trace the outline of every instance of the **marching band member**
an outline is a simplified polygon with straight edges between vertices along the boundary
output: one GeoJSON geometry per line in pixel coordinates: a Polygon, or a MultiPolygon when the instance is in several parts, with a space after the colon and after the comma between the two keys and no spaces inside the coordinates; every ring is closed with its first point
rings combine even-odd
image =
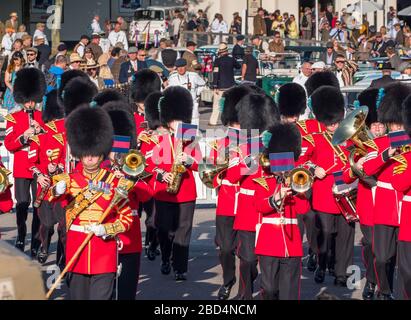
{"type": "Polygon", "coordinates": [[[59,175],[53,177],[53,184],[50,190],[51,200],[61,200],[65,199],[70,202],[66,208],[67,239],[66,250],[66,264],[70,266],[67,281],[71,299],[78,300],[108,300],[112,298],[115,278],[117,270],[117,245],[114,237],[119,234],[128,230],[132,223],[131,210],[127,203],[111,204],[115,189],[125,183],[123,179],[117,179],[112,172],[100,167],[101,163],[111,150],[113,139],[113,128],[110,118],[104,110],[97,108],[90,108],[87,104],[77,107],[66,120],[66,128],[67,142],[70,146],[72,155],[80,160],[82,164],[82,170],[59,175]],[[71,263],[75,256],[76,251],[87,237],[89,232],[93,231],[94,235],[75,261],[71,263]],[[110,210],[107,217],[102,221],[106,210],[110,210]]]}
{"type": "MultiPolygon", "coordinates": [[[[16,75],[13,94],[16,102],[22,106],[18,111],[13,112],[4,117],[7,121],[6,127],[5,146],[8,151],[14,154],[13,172],[16,203],[17,235],[15,246],[19,249],[24,252],[27,229],[26,224],[30,202],[35,199],[37,186],[30,170],[30,165],[28,161],[29,151],[29,147],[34,142],[30,139],[43,130],[44,124],[41,118],[41,112],[35,109],[36,103],[41,103],[46,90],[46,84],[44,76],[38,69],[31,68],[20,70],[16,75]],[[30,188],[31,192],[32,197],[30,197],[30,188]]],[[[32,257],[36,257],[40,242],[37,238],[40,223],[36,208],[34,208],[31,232],[31,253],[32,257]]]]}
{"type": "MultiPolygon", "coordinates": [[[[101,91],[93,98],[93,102],[95,102],[97,106],[102,106],[109,102],[116,101],[127,103],[126,96],[121,93],[117,90],[109,88],[108,88],[101,91]]],[[[130,111],[132,109],[130,105],[129,107],[130,111]]]]}
{"type": "Polygon", "coordinates": [[[76,76],[69,80],[61,89],[63,89],[61,95],[64,107],[65,117],[66,117],[79,106],[84,103],[90,103],[97,94],[97,87],[93,84],[89,78],[87,78],[76,76]]]}
{"type": "Polygon", "coordinates": [[[155,175],[154,194],[156,213],[156,224],[161,251],[162,262],[161,269],[162,275],[171,273],[170,257],[172,256],[172,265],[176,281],[186,280],[186,273],[188,269],[189,246],[196,200],[196,186],[193,171],[198,169],[198,163],[201,159],[201,154],[196,144],[191,141],[187,142],[181,137],[183,133],[177,131],[178,124],[182,122],[188,125],[191,121],[193,102],[189,91],[181,87],[175,86],[166,89],[159,101],[158,105],[160,112],[160,120],[162,124],[169,131],[158,136],[159,144],[154,147],[151,159],[154,166],[152,171],[155,175]]]}
{"type": "Polygon", "coordinates": [[[322,123],[327,127],[325,132],[308,135],[302,138],[310,143],[305,155],[310,160],[306,163],[310,169],[314,174],[315,178],[312,189],[312,207],[316,212],[319,231],[318,242],[318,266],[315,272],[315,282],[320,283],[324,282],[325,274],[325,270],[327,266],[328,254],[335,240],[335,252],[336,256],[335,267],[335,285],[342,286],[346,286],[346,272],[347,268],[351,263],[353,253],[354,241],[354,224],[348,224],[342,215],[336,203],[333,192],[334,180],[333,173],[340,171],[346,166],[348,152],[345,147],[337,146],[332,146],[332,135],[338,127],[339,123],[344,117],[344,98],[339,89],[331,86],[322,86],[315,91],[311,97],[313,111],[318,121],[322,123]]]}
{"type": "Polygon", "coordinates": [[[38,184],[37,189],[36,199],[33,206],[37,208],[41,224],[39,230],[39,239],[41,243],[40,249],[37,256],[38,261],[43,265],[47,260],[49,247],[51,242],[51,238],[54,233],[54,225],[58,223],[58,241],[56,262],[60,266],[64,266],[65,236],[65,219],[64,210],[60,203],[53,203],[48,201],[47,192],[51,182],[50,177],[57,174],[64,172],[66,143],[65,142],[64,112],[62,107],[57,98],[57,90],[52,90],[46,96],[46,101],[42,113],[42,119],[45,124],[44,126],[45,132],[39,135],[32,137],[33,142],[30,146],[28,160],[31,164],[31,171],[38,184]]]}
{"type": "MultiPolygon", "coordinates": [[[[11,211],[14,205],[10,188],[11,185],[9,183],[8,177],[11,173],[11,171],[7,170],[4,166],[2,162],[0,156],[0,174],[3,175],[4,180],[2,184],[0,184],[0,215],[11,211]]],[[[1,229],[0,231],[0,240],[1,238],[1,229]]],[[[1,147],[2,143],[0,143],[1,147]]]]}
{"type": "MultiPolygon", "coordinates": [[[[264,170],[261,179],[254,179],[257,185],[255,197],[257,210],[259,214],[259,222],[257,228],[255,253],[258,255],[261,272],[261,294],[264,300],[298,300],[300,293],[301,258],[303,254],[302,237],[299,230],[297,217],[297,213],[308,212],[310,203],[304,199],[304,195],[294,195],[289,187],[282,181],[284,171],[292,170],[294,166],[284,169],[284,158],[281,164],[272,164],[271,170],[264,170]],[[279,169],[283,172],[275,172],[275,168],[279,169]]],[[[297,161],[301,151],[301,137],[297,128],[292,124],[278,124],[269,130],[270,141],[267,145],[267,153],[271,156],[279,153],[290,152],[289,163],[297,161]]]]}
{"type": "MultiPolygon", "coordinates": [[[[400,202],[403,194],[393,189],[391,182],[393,177],[393,169],[399,164],[396,160],[389,158],[394,155],[396,150],[390,147],[390,139],[388,134],[374,139],[373,142],[367,143],[367,149],[368,153],[363,166],[364,171],[367,176],[375,176],[377,180],[377,185],[375,191],[375,201],[373,213],[374,221],[374,226],[373,245],[375,258],[374,262],[378,285],[377,298],[383,300],[392,300],[394,270],[396,263],[396,246],[398,235],[400,202]]],[[[387,125],[390,132],[400,131],[403,130],[403,122],[401,110],[402,103],[411,92],[411,88],[405,84],[395,83],[380,90],[378,99],[382,102],[377,102],[378,108],[378,120],[387,125]]]]}
{"type": "Polygon", "coordinates": [[[257,161],[250,161],[260,155],[259,144],[260,138],[260,134],[269,127],[279,121],[279,116],[277,108],[274,101],[266,95],[252,93],[243,97],[237,105],[240,128],[246,132],[249,142],[241,144],[238,151],[230,156],[230,169],[226,173],[226,179],[233,185],[240,183],[240,188],[238,198],[233,229],[237,231],[238,242],[237,247],[237,255],[240,260],[240,279],[238,297],[243,300],[248,300],[252,299],[253,289],[253,284],[258,274],[257,265],[257,257],[255,253],[255,243],[256,227],[258,220],[258,214],[256,210],[254,198],[256,186],[254,182],[254,178],[260,178],[262,174],[262,168],[257,161]],[[258,142],[255,147],[254,142],[258,142]]]}
{"type": "MultiPolygon", "coordinates": [[[[402,299],[411,300],[411,221],[410,217],[411,209],[411,172],[409,164],[411,163],[411,152],[408,150],[392,158],[397,162],[393,170],[392,184],[395,190],[404,194],[400,211],[400,222],[398,240],[398,265],[400,285],[400,290],[402,293],[402,299]]],[[[409,95],[403,104],[402,113],[406,131],[409,136],[411,135],[411,95],[409,95]]]]}
{"type": "MultiPolygon", "coordinates": [[[[364,287],[362,295],[364,300],[371,300],[373,299],[377,282],[374,266],[374,257],[372,245],[373,243],[373,229],[374,224],[373,213],[374,200],[372,187],[361,179],[358,180],[358,189],[356,205],[356,212],[359,218],[360,227],[363,235],[362,242],[362,252],[363,262],[366,269],[366,277],[367,281],[364,287]]],[[[367,106],[369,110],[365,123],[373,137],[376,138],[385,134],[385,127],[382,123],[378,122],[376,104],[379,90],[370,88],[360,93],[358,97],[359,104],[367,106]]],[[[358,179],[348,163],[343,175],[344,182],[348,185],[358,179]]],[[[355,165],[357,170],[361,171],[366,157],[357,157],[355,165]]],[[[364,142],[364,146],[370,143],[364,142]]],[[[369,142],[372,144],[372,140],[369,142]]]]}

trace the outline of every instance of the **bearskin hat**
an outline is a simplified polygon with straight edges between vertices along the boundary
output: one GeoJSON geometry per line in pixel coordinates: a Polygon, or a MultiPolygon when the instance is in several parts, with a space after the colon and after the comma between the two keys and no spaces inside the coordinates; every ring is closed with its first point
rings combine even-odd
{"type": "Polygon", "coordinates": [[[411,136],[411,93],[404,101],[402,107],[402,115],[405,129],[407,133],[407,134],[411,136]]]}
{"type": "Polygon", "coordinates": [[[311,97],[312,110],[317,120],[322,123],[326,125],[330,125],[339,122],[343,120],[345,111],[344,106],[344,98],[340,90],[334,87],[330,86],[322,86],[314,91],[311,97]]]}
{"type": "Polygon", "coordinates": [[[134,119],[133,114],[126,109],[122,105],[115,101],[112,101],[107,103],[102,107],[104,111],[106,111],[110,117],[113,125],[114,135],[127,136],[131,138],[130,148],[135,150],[137,146],[136,131],[136,125],[134,119]]]}
{"type": "Polygon", "coordinates": [[[311,75],[305,83],[305,87],[307,92],[308,97],[310,97],[316,89],[322,86],[331,86],[337,88],[339,88],[339,82],[335,74],[329,71],[326,71],[322,72],[317,72],[311,75]]]}
{"type": "Polygon", "coordinates": [[[131,99],[136,103],[143,103],[146,98],[150,93],[161,90],[161,82],[160,78],[157,73],[149,69],[144,69],[139,71],[134,75],[134,79],[131,85],[131,99]]]}
{"type": "Polygon", "coordinates": [[[268,131],[271,135],[271,138],[267,149],[267,153],[294,152],[294,159],[297,160],[301,153],[301,136],[299,130],[295,124],[281,124],[279,123],[270,128],[268,131]]]}
{"type": "Polygon", "coordinates": [[[376,104],[379,90],[376,88],[368,88],[360,93],[358,97],[358,100],[361,106],[367,106],[369,110],[368,113],[366,120],[366,124],[369,128],[370,127],[372,123],[378,122],[378,118],[376,104]]]}
{"type": "Polygon", "coordinates": [[[163,96],[161,92],[153,92],[146,98],[144,103],[145,109],[145,120],[147,121],[149,129],[154,130],[161,126],[159,108],[158,106],[160,98],[163,96]]]}
{"type": "Polygon", "coordinates": [[[280,87],[278,93],[278,99],[277,101],[280,114],[287,117],[296,116],[303,114],[307,105],[306,92],[302,86],[296,83],[287,83],[280,87]]]}
{"type": "Polygon", "coordinates": [[[85,156],[98,156],[102,155],[106,158],[112,149],[114,130],[109,114],[101,108],[92,108],[87,104],[82,104],[67,117],[65,124],[66,128],[67,139],[71,152],[74,157],[81,158],[85,156]]]}
{"type": "Polygon", "coordinates": [[[239,86],[235,86],[231,88],[224,92],[222,96],[223,100],[223,107],[221,115],[221,121],[224,126],[228,126],[234,123],[238,123],[238,114],[236,108],[237,103],[246,95],[253,91],[251,87],[246,85],[241,85],[239,86]]]}
{"type": "Polygon", "coordinates": [[[178,86],[171,86],[166,89],[163,93],[163,98],[159,101],[160,109],[160,120],[162,124],[166,126],[170,122],[174,120],[181,121],[187,123],[191,123],[193,107],[193,100],[190,92],[186,89],[182,87],[178,86]]]}
{"type": "Polygon", "coordinates": [[[118,91],[114,89],[105,89],[99,93],[94,97],[93,101],[95,101],[98,106],[102,106],[107,103],[111,101],[119,101],[126,102],[126,98],[118,91]]]}
{"type": "Polygon", "coordinates": [[[392,123],[403,124],[402,113],[402,104],[406,98],[411,92],[411,87],[407,84],[397,83],[393,83],[384,88],[382,100],[377,109],[378,117],[379,122],[386,123],[384,124],[392,123]]]}
{"type": "Polygon", "coordinates": [[[50,121],[63,118],[64,116],[64,109],[60,101],[60,99],[58,99],[58,92],[55,88],[47,94],[45,98],[46,98],[45,103],[42,110],[42,119],[44,123],[50,122],[50,121]]]}
{"type": "Polygon", "coordinates": [[[252,93],[245,96],[241,99],[237,105],[238,117],[241,129],[245,129],[249,131],[253,129],[260,130],[261,132],[278,122],[280,118],[279,113],[277,107],[275,103],[271,98],[266,95],[252,93]]]}
{"type": "Polygon", "coordinates": [[[16,73],[16,76],[13,89],[13,93],[14,99],[16,103],[23,104],[29,102],[34,102],[38,103],[42,102],[44,96],[46,92],[46,83],[44,74],[40,70],[33,68],[24,68],[16,73]]]}
{"type": "Polygon", "coordinates": [[[97,93],[97,88],[94,83],[92,83],[90,79],[76,77],[69,81],[65,87],[62,98],[63,98],[63,102],[64,106],[65,114],[67,116],[78,106],[85,103],[89,104],[97,93]]]}
{"type": "Polygon", "coordinates": [[[79,77],[87,79],[89,78],[87,74],[84,72],[80,70],[67,70],[69,71],[65,71],[61,76],[61,80],[59,89],[59,96],[61,97],[64,90],[69,81],[77,77],[79,77]]]}

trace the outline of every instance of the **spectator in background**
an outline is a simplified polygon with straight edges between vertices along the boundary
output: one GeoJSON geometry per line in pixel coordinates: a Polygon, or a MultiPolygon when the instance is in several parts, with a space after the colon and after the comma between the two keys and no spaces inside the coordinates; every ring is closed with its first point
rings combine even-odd
{"type": "Polygon", "coordinates": [[[24,66],[24,68],[33,68],[40,69],[39,63],[37,61],[38,50],[35,48],[28,48],[26,51],[26,58],[27,56],[26,62],[24,66]]]}
{"type": "Polygon", "coordinates": [[[396,34],[397,32],[394,26],[400,23],[400,21],[395,10],[391,12],[391,20],[389,21],[387,25],[388,29],[388,37],[393,40],[396,38],[396,34]]]}
{"type": "Polygon", "coordinates": [[[50,46],[45,43],[46,39],[45,36],[40,35],[33,39],[35,39],[35,46],[38,50],[38,54],[39,56],[38,60],[40,67],[41,68],[45,62],[49,59],[51,53],[51,49],[50,46]]]}
{"type": "MultiPolygon", "coordinates": [[[[69,60],[70,66],[69,65],[70,70],[80,70],[81,62],[82,64],[83,60],[77,53],[72,53],[69,60]]],[[[56,60],[57,62],[57,58],[56,56],[56,60]]]]}
{"type": "Polygon", "coordinates": [[[322,26],[320,30],[321,36],[321,41],[326,42],[330,41],[330,33],[331,29],[330,25],[327,20],[322,26]]]}
{"type": "Polygon", "coordinates": [[[308,7],[306,7],[304,11],[304,13],[301,17],[300,22],[300,29],[302,32],[302,39],[307,40],[311,40],[312,38],[313,21],[311,9],[308,7]]]}
{"type": "Polygon", "coordinates": [[[32,47],[33,43],[32,38],[29,34],[25,34],[27,35],[23,35],[22,39],[21,39],[23,43],[23,48],[26,49],[32,47]]]}
{"type": "MultiPolygon", "coordinates": [[[[65,43],[60,43],[57,48],[57,52],[54,56],[50,57],[48,61],[43,64],[44,68],[47,70],[53,65],[56,60],[57,56],[59,56],[61,55],[66,57],[67,53],[67,47],[65,43]]],[[[67,60],[66,63],[67,65],[67,60]]]]}
{"type": "Polygon", "coordinates": [[[12,55],[16,52],[21,52],[23,54],[24,60],[27,60],[26,53],[23,49],[23,43],[21,39],[16,39],[14,42],[12,47],[12,51],[9,57],[9,62],[10,60],[12,55]]]}
{"type": "Polygon", "coordinates": [[[371,55],[374,57],[384,57],[386,56],[386,52],[385,52],[388,46],[390,46],[394,47],[395,45],[393,41],[391,40],[387,40],[389,41],[384,40],[382,33],[377,32],[375,36],[375,38],[371,52],[371,55]]]}
{"type": "Polygon", "coordinates": [[[131,81],[134,74],[139,70],[148,68],[146,61],[145,63],[146,54],[145,50],[139,50],[135,47],[131,47],[128,52],[129,61],[123,62],[120,69],[119,78],[119,83],[126,83],[131,81]]]}
{"type": "Polygon", "coordinates": [[[386,54],[393,69],[399,71],[399,68],[402,63],[402,60],[396,50],[392,47],[387,47],[386,52],[386,54]]]}
{"type": "Polygon", "coordinates": [[[263,36],[267,35],[267,29],[266,24],[264,18],[264,9],[260,7],[256,16],[254,17],[253,22],[253,28],[254,26],[253,33],[254,35],[258,35],[263,36]]]}
{"type": "Polygon", "coordinates": [[[106,35],[110,34],[110,33],[113,29],[112,24],[110,20],[111,19],[106,19],[104,23],[104,30],[105,34],[108,34],[106,35]]]}
{"type": "Polygon", "coordinates": [[[15,35],[14,29],[10,28],[6,28],[6,33],[3,37],[1,45],[1,48],[5,49],[4,50],[4,54],[5,56],[9,56],[11,54],[14,41],[15,35]]]}
{"type": "Polygon", "coordinates": [[[49,44],[46,34],[44,33],[46,25],[43,23],[37,23],[36,25],[36,29],[33,36],[34,41],[36,41],[36,37],[37,38],[41,37],[44,38],[44,44],[48,46],[49,44]]]}
{"type": "Polygon", "coordinates": [[[119,58],[121,49],[117,47],[115,47],[111,50],[110,57],[107,62],[108,67],[111,68],[114,62],[119,58]]]}
{"type": "Polygon", "coordinates": [[[365,35],[361,35],[359,39],[359,45],[357,49],[357,60],[360,61],[368,61],[370,57],[371,51],[373,46],[371,42],[369,41],[365,35]]]}
{"type": "Polygon", "coordinates": [[[89,77],[90,80],[95,84],[99,91],[103,90],[105,88],[104,79],[99,76],[99,70],[100,66],[95,61],[89,60],[85,66],[85,71],[89,77]]]}
{"type": "Polygon", "coordinates": [[[86,47],[84,55],[82,58],[85,65],[88,63],[93,62],[95,62],[95,57],[91,48],[90,47],[86,47]]]}
{"type": "Polygon", "coordinates": [[[178,57],[178,55],[177,51],[173,49],[173,43],[171,40],[167,40],[166,43],[166,48],[159,53],[159,56],[158,61],[164,64],[165,67],[171,72],[174,68],[175,63],[178,57]]]}
{"type": "Polygon", "coordinates": [[[257,50],[261,53],[266,53],[267,55],[270,51],[269,50],[269,44],[261,39],[260,36],[256,35],[253,35],[251,39],[252,44],[256,50],[257,50]]]}
{"type": "MultiPolygon", "coordinates": [[[[53,90],[54,89],[59,89],[61,84],[61,79],[62,75],[65,71],[67,68],[67,57],[62,55],[58,55],[60,56],[57,56],[54,63],[46,73],[45,71],[45,75],[47,87],[47,92],[49,92],[53,90]]],[[[78,55],[75,53],[71,54],[74,55],[78,55]]]]}
{"type": "Polygon", "coordinates": [[[264,20],[266,25],[267,35],[268,36],[273,36],[273,32],[272,27],[273,23],[276,19],[276,15],[275,17],[274,13],[270,14],[265,10],[265,15],[264,20]]]}
{"type": "Polygon", "coordinates": [[[311,67],[312,73],[313,74],[317,72],[323,72],[326,68],[326,66],[324,62],[322,61],[318,61],[314,63],[313,63],[311,67]]]}
{"type": "Polygon", "coordinates": [[[169,74],[169,72],[165,66],[160,62],[158,60],[159,49],[154,47],[151,47],[148,52],[148,56],[146,60],[145,60],[148,67],[149,68],[151,69],[152,66],[156,66],[162,69],[161,74],[167,78],[168,78],[169,74]]]}
{"type": "Polygon", "coordinates": [[[120,16],[116,19],[116,23],[120,23],[120,27],[121,31],[123,31],[126,35],[128,31],[128,25],[124,18],[120,16]]]}
{"type": "Polygon", "coordinates": [[[399,68],[399,70],[401,73],[401,75],[399,79],[407,79],[407,80],[411,79],[411,63],[409,62],[402,62],[399,68]]]}
{"type": "Polygon", "coordinates": [[[287,34],[290,39],[297,39],[299,38],[299,34],[298,27],[294,14],[291,14],[287,24],[286,25],[287,34]]]}
{"type": "Polygon", "coordinates": [[[238,12],[235,12],[233,15],[233,20],[230,26],[230,28],[229,33],[232,34],[237,35],[241,34],[242,24],[242,19],[238,12]]]}
{"type": "Polygon", "coordinates": [[[96,33],[93,33],[91,38],[91,42],[92,43],[88,44],[88,48],[90,48],[92,52],[95,59],[96,60],[98,60],[103,53],[103,51],[100,45],[100,41],[101,37],[100,34],[96,33]]]}
{"type": "Polygon", "coordinates": [[[248,83],[255,84],[257,80],[257,75],[259,70],[258,65],[258,61],[253,55],[253,48],[252,46],[248,46],[245,51],[245,54],[242,67],[241,74],[242,83],[248,83]]]}
{"type": "Polygon", "coordinates": [[[305,87],[305,83],[311,74],[312,74],[311,63],[311,62],[306,61],[308,62],[303,62],[303,64],[301,66],[299,75],[298,75],[294,78],[292,82],[295,83],[296,83],[304,87],[305,87]]]}
{"type": "Polygon", "coordinates": [[[115,60],[111,68],[111,70],[113,77],[114,81],[117,83],[119,82],[119,74],[120,76],[121,65],[125,62],[127,62],[127,58],[128,54],[124,49],[120,49],[120,51],[118,59],[115,60]]]}
{"type": "Polygon", "coordinates": [[[232,53],[233,58],[237,60],[237,61],[242,60],[243,60],[245,54],[244,45],[245,41],[245,37],[242,35],[238,35],[236,38],[236,43],[233,48],[232,53]]]}
{"type": "Polygon", "coordinates": [[[332,5],[328,5],[327,7],[327,11],[326,11],[325,15],[328,21],[329,26],[331,26],[333,21],[334,16],[333,13],[333,7],[332,5]]]}
{"type": "Polygon", "coordinates": [[[181,24],[183,23],[183,19],[180,19],[181,15],[180,17],[181,14],[179,10],[175,10],[174,17],[174,18],[172,21],[172,35],[171,39],[175,45],[177,45],[180,31],[181,24]]]}
{"type": "Polygon", "coordinates": [[[336,55],[334,71],[337,78],[341,87],[347,86],[351,86],[353,83],[353,77],[356,71],[358,70],[358,66],[355,62],[351,61],[347,61],[344,55],[340,54],[336,55]]]}
{"type": "Polygon", "coordinates": [[[276,20],[273,21],[272,28],[273,34],[275,34],[275,32],[279,32],[281,37],[284,37],[285,31],[285,25],[283,21],[283,19],[281,15],[278,15],[276,19],[276,20]]]}
{"type": "Polygon", "coordinates": [[[100,66],[99,76],[103,79],[105,85],[107,86],[111,86],[115,84],[113,76],[110,69],[108,65],[107,65],[109,57],[110,57],[108,53],[104,53],[106,54],[101,55],[98,61],[98,63],[100,66]]]}
{"type": "Polygon", "coordinates": [[[93,19],[91,25],[91,29],[93,35],[95,33],[99,34],[103,32],[100,25],[100,19],[99,15],[95,15],[93,19]]]}
{"type": "Polygon", "coordinates": [[[4,97],[3,103],[3,107],[9,111],[16,106],[13,95],[13,87],[17,72],[22,69],[25,63],[23,55],[21,52],[15,52],[12,56],[9,64],[6,69],[4,81],[7,88],[4,97]]]}
{"type": "Polygon", "coordinates": [[[127,37],[125,32],[121,30],[121,23],[117,22],[116,23],[113,30],[109,33],[108,39],[109,39],[112,46],[115,47],[119,42],[122,43],[124,50],[128,51],[128,42],[127,37]]]}
{"type": "Polygon", "coordinates": [[[103,53],[109,53],[110,49],[111,48],[112,48],[110,41],[107,37],[106,39],[106,34],[103,32],[99,34],[100,36],[99,45],[101,48],[103,53]]]}
{"type": "MultiPolygon", "coordinates": [[[[6,30],[5,26],[1,20],[0,21],[0,44],[1,44],[3,37],[4,36],[6,32],[5,30],[6,30]]],[[[1,46],[0,49],[1,51],[1,46]]]]}
{"type": "Polygon", "coordinates": [[[190,17],[190,19],[187,24],[187,31],[197,31],[198,26],[197,22],[197,18],[195,14],[192,14],[190,17]]]}
{"type": "Polygon", "coordinates": [[[10,19],[6,21],[5,26],[5,28],[11,28],[15,30],[16,32],[18,29],[19,24],[18,21],[18,16],[16,12],[12,12],[11,14],[10,12],[10,19]]]}
{"type": "Polygon", "coordinates": [[[405,42],[405,39],[403,31],[401,28],[401,27],[400,23],[396,23],[394,26],[396,34],[394,41],[396,45],[403,46],[405,42]]]}
{"type": "MultiPolygon", "coordinates": [[[[275,31],[274,34],[274,38],[269,44],[269,50],[270,52],[279,53],[284,53],[285,51],[285,49],[284,44],[279,31],[275,31]]],[[[282,58],[284,58],[283,56],[282,58]]]]}
{"type": "Polygon", "coordinates": [[[339,21],[336,21],[335,26],[330,32],[330,39],[334,40],[334,39],[340,42],[345,42],[345,35],[343,29],[342,31],[341,21],[337,20],[339,21]]]}
{"type": "Polygon", "coordinates": [[[201,65],[197,59],[197,57],[194,52],[197,46],[197,44],[196,43],[192,41],[188,41],[186,45],[186,50],[183,54],[181,58],[186,60],[186,68],[188,72],[196,72],[198,73],[201,69],[201,65]]]}
{"type": "Polygon", "coordinates": [[[290,22],[290,18],[288,13],[286,12],[284,12],[283,15],[283,20],[285,29],[284,32],[284,36],[287,37],[288,37],[288,27],[290,22]]]}
{"type": "Polygon", "coordinates": [[[18,31],[16,34],[16,39],[22,39],[23,36],[28,35],[27,31],[26,33],[26,26],[23,24],[19,26],[18,31]]]}
{"type": "Polygon", "coordinates": [[[74,47],[73,52],[78,53],[81,58],[84,58],[85,52],[85,50],[90,41],[90,38],[86,35],[82,35],[78,44],[74,47]]]}
{"type": "MultiPolygon", "coordinates": [[[[223,34],[228,34],[229,31],[227,23],[223,20],[223,16],[220,14],[216,14],[216,18],[213,22],[211,26],[211,32],[216,34],[225,33],[223,34]]],[[[225,37],[224,36],[216,35],[214,38],[214,45],[216,45],[222,42],[224,42],[223,41],[225,37]]]]}
{"type": "Polygon", "coordinates": [[[320,60],[324,62],[326,66],[332,66],[336,57],[337,53],[334,51],[334,47],[332,42],[327,42],[326,47],[326,52],[325,52],[321,54],[321,58],[320,60]]]}

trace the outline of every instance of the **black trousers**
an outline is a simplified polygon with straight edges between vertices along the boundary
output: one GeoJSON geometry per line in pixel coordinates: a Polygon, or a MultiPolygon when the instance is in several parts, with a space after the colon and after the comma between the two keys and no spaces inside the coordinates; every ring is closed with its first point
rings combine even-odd
{"type": "Polygon", "coordinates": [[[312,210],[311,210],[305,214],[299,214],[297,215],[299,230],[300,228],[300,233],[303,240],[304,232],[306,232],[307,239],[309,246],[309,253],[318,251],[318,244],[317,240],[319,231],[316,225],[316,212],[312,210]]]}
{"type": "Polygon", "coordinates": [[[336,277],[344,277],[347,273],[347,267],[352,264],[354,247],[355,223],[348,223],[341,214],[337,215],[321,212],[317,212],[317,226],[319,230],[318,243],[318,256],[319,266],[322,270],[326,271],[327,264],[332,256],[332,251],[333,241],[335,241],[335,273],[336,277]]]}
{"type": "Polygon", "coordinates": [[[113,294],[115,277],[115,273],[109,273],[94,275],[87,275],[75,273],[69,273],[67,279],[67,283],[69,290],[69,295],[71,300],[111,300],[113,294]]]}
{"type": "Polygon", "coordinates": [[[372,246],[373,238],[373,233],[374,227],[360,224],[360,226],[363,237],[361,241],[362,245],[362,256],[364,265],[366,269],[366,277],[367,281],[373,284],[377,284],[377,282],[374,265],[374,255],[372,246]]]}
{"type": "Polygon", "coordinates": [[[215,241],[220,250],[219,255],[220,263],[222,267],[223,273],[223,285],[228,286],[236,281],[235,274],[235,252],[237,237],[237,231],[233,229],[234,222],[235,216],[224,216],[216,215],[216,234],[215,241]]]}
{"type": "Polygon", "coordinates": [[[172,266],[175,271],[183,273],[188,271],[189,245],[191,236],[194,212],[195,208],[195,201],[191,202],[179,203],[166,202],[155,200],[156,214],[156,224],[161,251],[162,259],[162,263],[168,263],[172,256],[172,266]]]}
{"type": "Polygon", "coordinates": [[[255,253],[255,243],[256,233],[252,232],[239,230],[237,234],[238,238],[237,250],[237,254],[240,260],[240,265],[239,269],[240,279],[238,297],[241,300],[251,300],[253,292],[253,286],[254,282],[258,275],[257,265],[258,259],[255,253]]]}
{"type": "Polygon", "coordinates": [[[402,298],[407,300],[411,300],[411,242],[399,241],[398,244],[398,264],[400,283],[400,289],[402,293],[402,298]]]}
{"type": "MultiPolygon", "coordinates": [[[[27,228],[26,223],[28,215],[28,211],[30,204],[36,196],[37,188],[37,184],[36,179],[15,178],[15,186],[16,210],[17,236],[17,240],[24,242],[26,237],[27,232],[27,228]]],[[[37,209],[33,207],[33,216],[31,228],[31,250],[36,250],[40,247],[40,242],[38,239],[38,233],[40,225],[40,221],[37,213],[37,209]]]]}
{"type": "Polygon", "coordinates": [[[396,262],[398,231],[398,227],[383,225],[374,225],[374,239],[373,237],[375,261],[374,263],[377,278],[378,290],[384,294],[391,294],[393,291],[394,274],[396,262]]]}
{"type": "MultiPolygon", "coordinates": [[[[159,243],[158,241],[157,230],[155,224],[154,203],[154,199],[153,199],[141,204],[141,211],[145,211],[146,215],[145,224],[146,228],[145,243],[145,247],[149,247],[152,251],[153,250],[157,249],[159,243]]],[[[140,216],[141,218],[141,213],[140,216]]]]}
{"type": "Polygon", "coordinates": [[[140,253],[131,253],[127,254],[119,254],[119,261],[121,265],[121,273],[118,279],[118,300],[135,300],[135,296],[136,296],[139,277],[140,269],[140,253]]]}
{"type": "Polygon", "coordinates": [[[299,300],[300,292],[301,261],[300,257],[283,258],[267,256],[259,256],[259,262],[261,273],[261,293],[263,300],[299,300]]]}

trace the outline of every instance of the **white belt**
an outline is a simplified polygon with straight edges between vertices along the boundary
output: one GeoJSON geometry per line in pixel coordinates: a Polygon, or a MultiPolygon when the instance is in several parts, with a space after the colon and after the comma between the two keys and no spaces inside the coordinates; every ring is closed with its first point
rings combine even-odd
{"type": "Polygon", "coordinates": [[[394,189],[392,185],[392,184],[379,181],[377,181],[377,185],[378,187],[390,190],[394,190],[394,189]]]}
{"type": "Polygon", "coordinates": [[[246,189],[242,188],[240,188],[240,193],[245,195],[254,196],[255,192],[255,190],[246,189]]]}
{"type": "Polygon", "coordinates": [[[82,225],[84,226],[78,225],[71,225],[69,230],[72,231],[89,234],[89,230],[87,230],[87,227],[90,225],[82,225]]]}
{"type": "Polygon", "coordinates": [[[411,196],[407,195],[405,195],[402,199],[402,201],[407,202],[411,202],[411,196]]]}
{"type": "Polygon", "coordinates": [[[232,183],[226,179],[223,179],[221,183],[221,185],[230,186],[239,186],[238,182],[237,184],[235,184],[232,183]]]}
{"type": "Polygon", "coordinates": [[[297,219],[287,218],[262,218],[262,224],[268,224],[279,225],[294,224],[298,224],[298,220],[297,219]]]}

